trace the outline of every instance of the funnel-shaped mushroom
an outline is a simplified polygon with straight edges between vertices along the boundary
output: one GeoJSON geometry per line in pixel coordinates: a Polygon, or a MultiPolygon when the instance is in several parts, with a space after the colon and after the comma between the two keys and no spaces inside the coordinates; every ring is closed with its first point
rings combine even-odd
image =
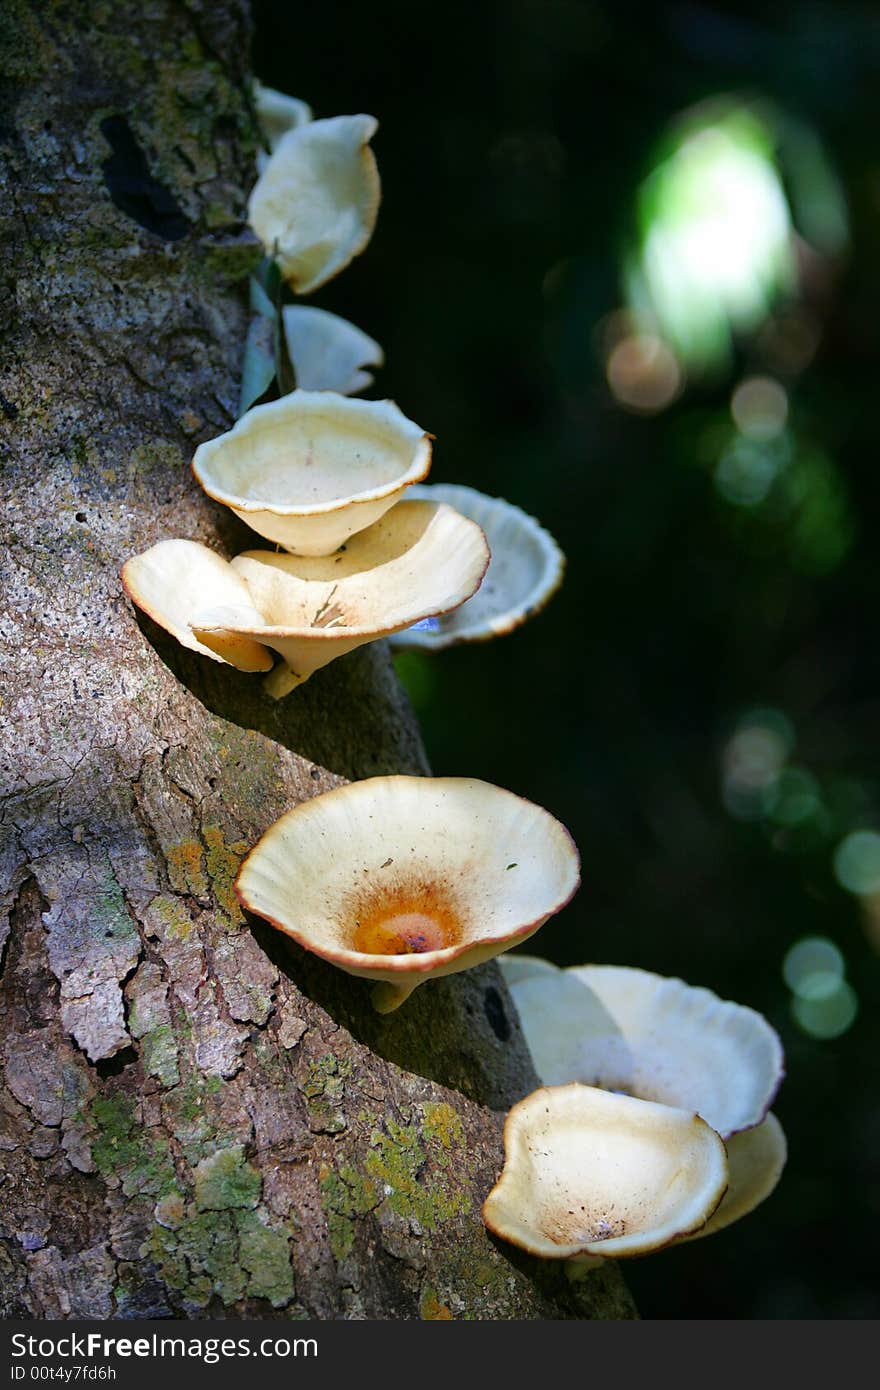
{"type": "Polygon", "coordinates": [[[344,395],[356,394],[373,384],[373,376],[363,369],[368,365],[383,366],[384,354],[380,345],[360,329],[343,318],[326,310],[304,305],[292,305],[281,309],[286,343],[298,387],[311,391],[334,391],[344,395]]]}
{"type": "Polygon", "coordinates": [[[350,973],[376,982],[372,1002],[381,1013],[394,1010],[422,981],[475,966],[529,937],[570,899],[578,886],[578,854],[566,829],[546,811],[505,790],[474,779],[388,776],[351,783],[298,805],[270,827],[243,863],[234,886],[242,904],[313,952],[350,973]]]}
{"type": "Polygon", "coordinates": [[[431,461],[431,437],[403,414],[393,402],[353,400],[334,392],[296,390],[275,401],[251,409],[226,433],[198,447],[192,463],[194,474],[208,495],[227,506],[258,533],[299,555],[331,555],[353,534],[368,527],[393,506],[409,485],[428,474],[431,461]]]}
{"type": "Polygon", "coordinates": [[[230,632],[224,624],[249,626],[255,634],[262,625],[262,617],[253,607],[248,587],[228,562],[202,544],[184,539],[171,539],[159,543],[144,553],[125,562],[121,572],[125,590],[134,603],[186,647],[245,671],[268,671],[272,665],[272,655],[256,636],[230,632]],[[204,641],[194,637],[191,624],[207,618],[215,623],[214,628],[204,641]]]}
{"type": "Polygon", "coordinates": [[[761,1015],[747,1007],[719,999],[714,993],[637,969],[593,965],[557,970],[542,962],[540,972],[529,973],[524,961],[508,981],[540,1079],[548,1085],[577,1081],[698,1112],[723,1138],[761,1123],[784,1076],[784,1060],[779,1037],[761,1015]]]}
{"type": "MultiPolygon", "coordinates": [[[[231,563],[246,585],[259,621],[230,624],[238,638],[259,640],[279,652],[287,665],[272,673],[265,688],[276,698],[288,693],[321,667],[361,645],[393,632],[418,616],[445,611],[468,598],[478,586],[488,563],[488,549],[481,529],[446,505],[403,501],[365,532],[357,535],[335,556],[306,558],[266,551],[246,551],[231,563]]],[[[194,625],[196,638],[210,644],[212,637],[210,614],[194,625]]],[[[220,612],[215,619],[219,629],[230,631],[229,614],[220,612]]]]}
{"type": "Polygon", "coordinates": [[[724,1142],[700,1117],[683,1110],[573,1084],[537,1090],[513,1107],[504,1126],[505,1162],[500,1178],[483,1205],[483,1220],[492,1233],[540,1257],[567,1260],[574,1266],[591,1267],[601,1259],[644,1255],[700,1229],[721,1201],[728,1180],[724,1142]]]}
{"type": "Polygon", "coordinates": [[[461,643],[483,641],[509,633],[540,611],[558,589],[563,577],[565,559],[555,540],[533,517],[503,499],[489,497],[467,486],[441,484],[416,487],[415,495],[448,503],[483,527],[492,553],[490,567],[478,593],[455,613],[408,628],[393,639],[395,647],[437,650],[461,643]]]}
{"type": "Polygon", "coordinates": [[[378,126],[373,116],[361,114],[308,122],[287,130],[280,136],[251,193],[248,206],[249,223],[269,255],[276,258],[284,276],[298,294],[308,294],[338,274],[367,244],[375,226],[381,194],[378,170],[369,144],[378,126]]]}

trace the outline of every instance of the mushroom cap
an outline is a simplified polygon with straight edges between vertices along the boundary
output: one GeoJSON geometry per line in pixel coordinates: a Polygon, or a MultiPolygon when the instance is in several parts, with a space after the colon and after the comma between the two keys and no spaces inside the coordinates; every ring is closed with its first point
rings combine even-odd
{"type": "Polygon", "coordinates": [[[184,539],[172,539],[160,542],[142,554],[125,562],[121,571],[124,590],[136,605],[187,648],[245,671],[268,671],[274,662],[268,648],[249,633],[232,633],[223,624],[227,617],[236,625],[250,626],[255,633],[263,622],[253,606],[247,586],[227,561],[200,543],[184,539]],[[212,614],[216,625],[209,642],[197,639],[191,629],[192,620],[212,614]]]}
{"type": "Polygon", "coordinates": [[[579,883],[579,857],[567,829],[545,810],[507,791],[475,779],[383,776],[345,785],[296,806],[271,826],[244,861],[234,887],[243,905],[318,955],[354,975],[392,984],[412,983],[466,969],[500,953],[529,936],[571,899],[579,883]]]}
{"type": "Polygon", "coordinates": [[[719,1204],[727,1183],[727,1163],[724,1142],[700,1117],[687,1111],[575,1084],[536,1090],[510,1110],[504,1129],[505,1161],[501,1176],[483,1205],[483,1221],[493,1233],[535,1255],[578,1262],[644,1255],[700,1228],[719,1204]]]}
{"type": "Polygon", "coordinates": [[[535,519],[516,506],[500,498],[492,498],[464,485],[435,484],[419,486],[414,495],[446,502],[481,525],[486,534],[492,554],[489,570],[478,594],[458,611],[437,621],[406,630],[395,637],[394,646],[435,650],[465,642],[476,642],[507,634],[539,612],[561,585],[566,560],[555,540],[535,519]]]}
{"type": "Polygon", "coordinates": [[[784,1057],[778,1035],[761,1015],[749,1008],[723,1000],[710,991],[637,969],[590,965],[529,975],[508,981],[538,1073],[547,1085],[576,1081],[697,1112],[724,1137],[759,1124],[771,1105],[784,1075],[784,1057]]]}
{"type": "Polygon", "coordinates": [[[787,1158],[787,1145],[783,1129],[775,1115],[771,1111],[757,1127],[731,1136],[726,1142],[729,1172],[728,1189],[718,1208],[701,1229],[685,1239],[695,1239],[718,1232],[752,1211],[773,1192],[783,1172],[787,1158]]]}
{"type": "Polygon", "coordinates": [[[270,150],[274,151],[280,139],[288,131],[310,123],[313,118],[312,110],[305,102],[264,85],[258,81],[254,81],[253,87],[255,106],[259,123],[268,143],[270,150]]]}
{"type": "Polygon", "coordinates": [[[355,533],[374,523],[395,503],[410,484],[427,475],[431,462],[431,437],[390,402],[353,400],[334,392],[296,390],[275,401],[252,408],[228,432],[198,447],[191,465],[196,478],[208,495],[225,505],[261,535],[300,555],[329,555],[355,533]]]}
{"type": "MultiPolygon", "coordinates": [[[[408,501],[399,503],[370,528],[352,537],[343,551],[328,557],[302,557],[266,551],[250,551],[236,557],[232,567],[245,583],[259,622],[231,625],[241,639],[256,638],[279,652],[300,681],[337,657],[430,613],[442,612],[464,601],[477,588],[488,564],[489,551],[481,529],[446,505],[408,501]]],[[[211,633],[203,625],[195,630],[199,640],[208,641],[211,633]]],[[[228,615],[220,614],[217,622],[228,630],[228,615]]]]}
{"type": "Polygon", "coordinates": [[[369,365],[380,366],[384,365],[384,353],[380,345],[360,329],[345,319],[326,310],[306,305],[292,305],[281,309],[286,343],[298,387],[311,391],[331,390],[344,395],[356,394],[373,384],[373,376],[362,368],[369,365]]]}
{"type": "Polygon", "coordinates": [[[375,227],[381,195],[378,170],[369,142],[379,126],[374,116],[359,114],[306,122],[281,134],[251,193],[248,205],[249,223],[269,255],[277,259],[283,275],[298,294],[309,294],[339,273],[367,244],[375,227]]]}

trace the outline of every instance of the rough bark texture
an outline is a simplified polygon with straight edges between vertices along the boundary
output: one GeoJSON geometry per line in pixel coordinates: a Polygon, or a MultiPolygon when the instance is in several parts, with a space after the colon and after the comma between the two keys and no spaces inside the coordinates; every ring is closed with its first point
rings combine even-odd
{"type": "Polygon", "coordinates": [[[5,100],[1,135],[8,173],[2,302],[14,315],[5,330],[2,585],[3,701],[0,709],[3,812],[0,936],[0,1302],[4,1316],[537,1317],[634,1315],[613,1267],[574,1289],[560,1274],[491,1241],[480,1223],[480,1203],[501,1166],[500,1113],[535,1084],[518,1026],[495,966],[426,985],[395,1015],[373,1014],[367,989],[242,915],[230,887],[242,853],[282,810],[347,778],[426,769],[417,731],[380,646],[333,664],[280,705],[266,699],[259,681],[185,652],[137,615],[120,590],[120,562],[166,536],[191,536],[230,554],[252,542],[232,516],[200,494],[187,467],[194,445],[230,426],[244,330],[244,281],[255,253],[242,221],[255,144],[245,85],[247,21],[237,0],[73,0],[69,4],[8,0],[0,34],[5,100]]]}

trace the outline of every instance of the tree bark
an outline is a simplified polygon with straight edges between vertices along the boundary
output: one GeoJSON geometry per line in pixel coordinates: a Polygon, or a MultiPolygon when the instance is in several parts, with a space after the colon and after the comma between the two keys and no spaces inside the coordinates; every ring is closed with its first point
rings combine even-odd
{"type": "Polygon", "coordinates": [[[245,527],[199,492],[187,466],[195,445],[231,426],[245,329],[245,279],[256,257],[243,214],[256,145],[246,85],[248,22],[239,0],[9,0],[0,32],[7,197],[3,258],[6,361],[1,386],[5,535],[2,557],[3,696],[0,720],[3,825],[0,1002],[0,1303],[4,1317],[630,1317],[633,1306],[613,1266],[572,1287],[557,1268],[522,1257],[486,1235],[479,1208],[500,1167],[502,1111],[537,1084],[513,1009],[494,965],[426,985],[395,1015],[373,1014],[367,985],[308,955],[240,910],[230,887],[241,856],[282,810],[347,778],[427,769],[417,730],[381,645],[360,649],[276,705],[259,681],[185,651],[133,610],[120,588],[120,563],[164,537],[187,536],[231,554],[253,542],[245,527]]]}

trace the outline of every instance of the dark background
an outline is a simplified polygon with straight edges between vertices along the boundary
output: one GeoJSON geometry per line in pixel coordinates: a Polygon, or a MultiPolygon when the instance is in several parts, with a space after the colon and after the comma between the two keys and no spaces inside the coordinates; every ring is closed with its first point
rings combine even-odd
{"type": "Polygon", "coordinates": [[[512,636],[488,645],[400,659],[436,773],[483,776],[543,804],[570,826],[584,858],[583,889],[532,946],[562,964],[596,961],[635,965],[683,978],[763,1011],[783,1036],[789,1073],[775,1108],[788,1134],[791,1159],[779,1189],[756,1213],[716,1237],[630,1264],[626,1272],[643,1317],[854,1318],[878,1315],[880,1136],[877,901],[850,895],[834,876],[834,851],[851,830],[880,828],[877,639],[880,587],[876,409],[880,304],[880,16],[875,6],[847,3],[715,7],[530,0],[426,6],[391,0],[369,6],[256,0],[254,65],[263,81],[309,101],[318,117],[367,111],[381,122],[374,144],[384,187],[378,227],[366,254],[309,301],[347,315],[384,345],[388,361],[375,386],[437,437],[432,480],[464,482],[522,505],[554,533],[569,559],[565,584],[543,615],[512,636]],[[620,260],[633,227],[635,193],[668,123],[693,102],[730,91],[770,98],[817,133],[845,191],[850,221],[850,253],[802,291],[822,336],[812,361],[786,379],[794,450],[824,459],[824,485],[795,508],[733,505],[718,492],[708,460],[714,432],[730,429],[730,391],[745,374],[769,371],[756,338],[744,339],[726,371],[690,386],[669,409],[646,417],[621,408],[608,389],[596,325],[622,303],[620,260]],[[812,779],[818,809],[793,825],[776,816],[732,814],[723,795],[724,752],[740,719],[754,707],[771,708],[789,732],[789,763],[812,779]],[[818,1039],[797,1025],[781,963],[792,944],[814,934],[837,944],[859,1007],[843,1035],[818,1039]],[[826,559],[804,558],[805,527],[826,559]]]}

